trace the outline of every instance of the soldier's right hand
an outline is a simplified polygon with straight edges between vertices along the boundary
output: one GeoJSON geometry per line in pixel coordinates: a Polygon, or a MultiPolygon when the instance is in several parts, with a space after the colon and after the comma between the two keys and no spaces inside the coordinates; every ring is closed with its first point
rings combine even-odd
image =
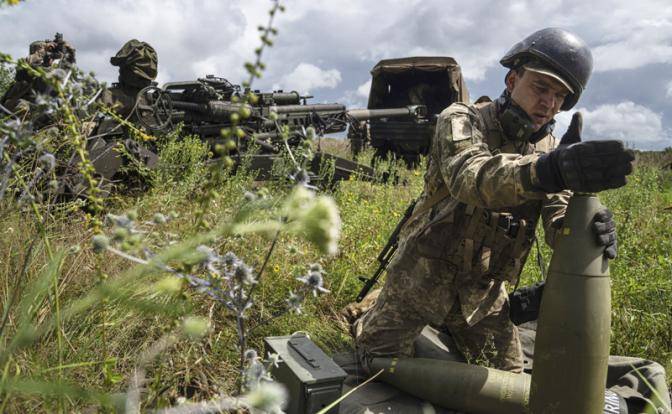
{"type": "Polygon", "coordinates": [[[540,156],[535,165],[538,187],[548,193],[554,193],[566,189],[578,192],[588,192],[592,193],[610,189],[618,188],[626,184],[626,176],[632,172],[633,168],[634,154],[632,150],[626,149],[621,141],[611,140],[581,142],[580,132],[582,121],[580,113],[575,113],[569,127],[560,144],[554,151],[540,156]]]}

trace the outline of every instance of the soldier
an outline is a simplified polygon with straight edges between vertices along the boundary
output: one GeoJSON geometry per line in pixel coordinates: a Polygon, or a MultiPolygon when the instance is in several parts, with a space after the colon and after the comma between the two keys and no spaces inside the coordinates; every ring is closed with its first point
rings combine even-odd
{"type": "Polygon", "coordinates": [[[119,67],[119,73],[118,82],[104,92],[101,97],[101,102],[113,108],[121,117],[128,118],[131,114],[135,105],[138,92],[144,88],[154,84],[158,69],[158,57],[153,47],[147,43],[132,39],[125,43],[115,56],[110,59],[111,64],[119,67]]]}
{"type": "MultiPolygon", "coordinates": [[[[36,77],[24,68],[17,66],[15,77],[15,81],[0,99],[0,103],[5,109],[18,114],[25,114],[30,110],[30,103],[34,103],[38,94],[46,94],[50,92],[50,86],[40,78],[36,77]]],[[[35,68],[41,67],[47,70],[52,70],[57,67],[68,67],[76,63],[75,48],[63,40],[62,34],[57,33],[53,40],[36,41],[30,44],[28,57],[20,60],[35,68]]]]}
{"type": "MultiPolygon", "coordinates": [[[[592,70],[592,56],[586,44],[574,34],[561,29],[547,28],[534,33],[517,44],[499,62],[510,69],[505,78],[506,90],[496,101],[473,105],[454,103],[441,113],[430,153],[423,194],[402,231],[396,256],[389,265],[386,282],[374,306],[356,321],[354,328],[356,347],[364,365],[376,356],[412,357],[414,340],[426,324],[440,327],[450,333],[458,348],[470,362],[485,363],[503,370],[521,373],[523,366],[518,331],[510,319],[506,285],[516,283],[532,244],[536,224],[541,217],[547,241],[551,246],[556,230],[560,228],[571,191],[595,192],[624,185],[632,169],[633,154],[619,141],[598,141],[580,142],[581,118],[577,112],[558,147],[552,132],[557,112],[570,110],[577,102],[587,83],[592,70]]],[[[595,236],[605,248],[605,255],[613,259],[616,254],[616,232],[611,213],[606,209],[595,217],[595,236]]]]}
{"type": "MultiPolygon", "coordinates": [[[[142,187],[146,184],[143,174],[144,169],[152,169],[158,161],[157,155],[143,144],[134,139],[128,132],[127,126],[111,116],[103,116],[92,129],[87,146],[91,161],[99,178],[104,197],[108,195],[114,183],[123,183],[123,187],[128,189],[142,187]]],[[[111,64],[119,67],[119,80],[101,94],[99,102],[113,110],[124,121],[137,122],[135,110],[139,92],[146,87],[154,85],[158,67],[158,57],[153,47],[147,43],[132,39],[125,43],[117,53],[110,60],[111,64]]],[[[65,193],[78,196],[85,190],[85,184],[80,175],[67,186],[65,193]]],[[[69,164],[74,165],[79,161],[74,156],[69,164]]]]}

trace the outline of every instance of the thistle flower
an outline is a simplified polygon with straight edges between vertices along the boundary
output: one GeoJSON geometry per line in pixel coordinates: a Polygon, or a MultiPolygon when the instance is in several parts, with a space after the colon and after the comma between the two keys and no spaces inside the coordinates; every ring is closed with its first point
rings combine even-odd
{"type": "Polygon", "coordinates": [[[201,265],[206,269],[212,274],[217,276],[221,276],[221,272],[217,265],[221,262],[221,257],[211,248],[207,246],[203,245],[199,245],[196,249],[197,252],[203,255],[201,261],[201,265]]]}
{"type": "Polygon", "coordinates": [[[270,353],[269,351],[267,361],[269,365],[269,367],[272,366],[278,369],[280,361],[281,362],[283,362],[279,354],[275,353],[270,353]]]}
{"type": "Polygon", "coordinates": [[[59,68],[54,70],[47,73],[46,76],[47,79],[54,79],[60,81],[64,80],[68,75],[68,73],[64,70],[59,68]]]}
{"type": "Polygon", "coordinates": [[[321,273],[317,272],[309,272],[308,274],[302,277],[296,279],[300,281],[306,285],[312,292],[315,297],[320,293],[327,293],[331,292],[323,287],[323,278],[321,273]]]}
{"type": "Polygon", "coordinates": [[[240,260],[234,253],[229,251],[229,252],[225,253],[223,257],[222,258],[222,262],[226,265],[232,267],[237,265],[240,261],[240,260]]]}
{"type": "Polygon", "coordinates": [[[252,349],[248,349],[244,354],[244,359],[247,361],[253,361],[258,359],[258,355],[256,350],[252,349]]]}
{"type": "Polygon", "coordinates": [[[290,290],[289,295],[289,296],[286,300],[287,306],[289,311],[297,314],[301,314],[302,312],[302,308],[301,308],[303,300],[303,297],[294,293],[294,292],[290,290]]]}
{"type": "Polygon", "coordinates": [[[130,231],[125,227],[118,227],[116,228],[115,228],[113,233],[112,240],[116,242],[121,242],[125,240],[129,235],[130,237],[130,231]]]}
{"type": "Polygon", "coordinates": [[[257,281],[253,274],[252,269],[243,263],[241,261],[236,267],[234,271],[234,275],[236,279],[241,283],[247,285],[256,284],[257,281]]]}

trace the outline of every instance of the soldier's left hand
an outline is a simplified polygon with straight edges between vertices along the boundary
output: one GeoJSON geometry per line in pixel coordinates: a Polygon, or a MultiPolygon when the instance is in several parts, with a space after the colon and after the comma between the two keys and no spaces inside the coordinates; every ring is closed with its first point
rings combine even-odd
{"type": "Polygon", "coordinates": [[[616,225],[613,219],[613,213],[608,209],[606,208],[599,211],[594,215],[592,227],[597,241],[599,245],[604,247],[604,256],[609,259],[614,259],[617,255],[617,244],[616,225]]]}

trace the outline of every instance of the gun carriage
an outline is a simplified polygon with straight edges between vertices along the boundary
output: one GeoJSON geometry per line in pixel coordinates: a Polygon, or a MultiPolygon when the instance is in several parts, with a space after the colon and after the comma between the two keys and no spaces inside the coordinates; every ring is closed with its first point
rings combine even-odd
{"type": "MultiPolygon", "coordinates": [[[[319,104],[307,103],[312,96],[302,96],[297,91],[286,92],[281,90],[270,92],[253,91],[253,103],[242,103],[242,97],[250,92],[222,78],[209,75],[194,81],[166,83],[162,88],[152,86],[142,89],[138,95],[135,112],[138,123],[153,132],[167,131],[182,123],[186,132],[200,137],[213,145],[222,140],[220,130],[233,126],[230,118],[246,107],[250,116],[239,121],[238,126],[245,132],[243,137],[234,136],[239,151],[232,156],[238,161],[251,142],[261,148],[261,152],[252,156],[251,169],[260,171],[259,179],[269,178],[270,167],[285,147],[297,147],[306,138],[308,126],[314,128],[317,135],[345,132],[349,128],[355,128],[364,121],[375,119],[394,119],[422,120],[426,114],[426,107],[422,105],[410,105],[396,108],[348,110],[345,105],[335,103],[319,104]],[[280,132],[282,126],[288,127],[289,136],[283,139],[280,132]]],[[[366,179],[373,179],[374,173],[372,168],[320,151],[319,146],[309,170],[315,177],[326,162],[335,164],[333,180],[346,179],[356,172],[366,179]]]]}

